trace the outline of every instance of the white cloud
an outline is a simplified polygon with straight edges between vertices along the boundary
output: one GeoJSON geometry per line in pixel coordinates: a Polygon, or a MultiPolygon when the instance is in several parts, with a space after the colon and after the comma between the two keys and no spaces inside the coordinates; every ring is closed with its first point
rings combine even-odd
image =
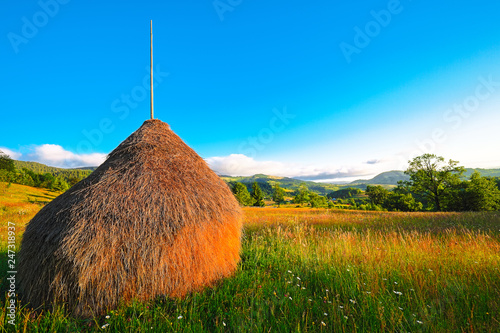
{"type": "Polygon", "coordinates": [[[23,152],[18,152],[5,148],[0,148],[3,151],[9,155],[14,159],[20,160],[37,162],[51,166],[65,168],[71,168],[91,166],[97,166],[104,162],[107,155],[102,153],[82,154],[76,154],[64,149],[62,146],[53,144],[45,144],[37,146],[31,146],[28,148],[23,149],[23,152]]]}
{"type": "Polygon", "coordinates": [[[357,179],[360,177],[366,178],[370,178],[374,176],[370,171],[362,167],[348,167],[320,166],[306,165],[294,163],[284,163],[276,161],[257,161],[250,157],[240,154],[232,154],[228,156],[207,158],[206,160],[210,167],[216,172],[221,175],[240,176],[250,176],[256,174],[263,174],[277,176],[296,178],[305,180],[322,181],[349,181],[357,179]]]}
{"type": "Polygon", "coordinates": [[[20,158],[22,154],[18,152],[13,151],[7,148],[1,147],[0,146],[0,151],[1,151],[7,155],[12,159],[16,159],[16,160],[20,158]]]}
{"type": "Polygon", "coordinates": [[[60,167],[69,168],[87,166],[98,166],[105,160],[107,155],[102,153],[82,154],[76,154],[66,150],[61,146],[53,144],[44,144],[40,146],[36,146],[33,153],[27,156],[33,156],[35,161],[45,164],[60,167]]]}

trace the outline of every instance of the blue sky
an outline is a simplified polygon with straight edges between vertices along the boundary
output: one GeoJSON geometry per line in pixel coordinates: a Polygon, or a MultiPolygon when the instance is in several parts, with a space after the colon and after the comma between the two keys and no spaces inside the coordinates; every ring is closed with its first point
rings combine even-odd
{"type": "Polygon", "coordinates": [[[55,166],[70,167],[100,164],[105,156],[149,117],[149,91],[142,86],[149,81],[149,21],[154,22],[155,116],[166,122],[218,172],[233,175],[269,174],[319,180],[346,180],[370,177],[382,171],[405,168],[409,158],[428,152],[457,160],[467,167],[500,167],[498,128],[500,123],[500,4],[496,1],[478,1],[468,4],[449,1],[363,1],[354,3],[242,0],[165,2],[155,1],[86,1],[64,0],[19,1],[7,0],[0,15],[1,117],[0,149],[19,159],[37,161],[55,166]]]}

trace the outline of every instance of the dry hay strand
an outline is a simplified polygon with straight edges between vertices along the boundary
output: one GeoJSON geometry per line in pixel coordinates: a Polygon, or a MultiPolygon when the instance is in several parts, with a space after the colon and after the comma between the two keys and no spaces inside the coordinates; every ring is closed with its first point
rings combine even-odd
{"type": "Polygon", "coordinates": [[[32,307],[49,306],[55,303],[64,303],[75,315],[85,317],[100,314],[114,308],[121,302],[129,303],[132,299],[147,300],[160,296],[181,297],[188,293],[211,285],[216,281],[233,273],[240,259],[241,239],[241,209],[227,185],[207,165],[205,161],[172,132],[167,124],[157,120],[148,120],[135,132],[110,153],[106,161],[89,176],[45,206],[27,225],[19,255],[18,277],[20,294],[32,307]]]}

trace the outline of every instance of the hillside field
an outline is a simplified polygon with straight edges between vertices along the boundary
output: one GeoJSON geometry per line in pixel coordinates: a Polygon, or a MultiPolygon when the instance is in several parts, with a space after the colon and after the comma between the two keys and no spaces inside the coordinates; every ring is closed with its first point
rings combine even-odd
{"type": "Polygon", "coordinates": [[[208,289],[192,294],[182,300],[162,299],[122,306],[106,315],[87,319],[74,318],[61,306],[51,311],[36,311],[18,303],[15,328],[8,324],[6,315],[7,265],[7,224],[12,221],[16,226],[16,239],[18,245],[25,225],[45,203],[53,199],[59,193],[13,184],[0,183],[0,250],[2,257],[0,268],[0,307],[0,332],[309,332],[500,332],[500,213],[407,213],[351,211],[303,208],[244,208],[244,233],[241,263],[233,276],[208,289]]]}

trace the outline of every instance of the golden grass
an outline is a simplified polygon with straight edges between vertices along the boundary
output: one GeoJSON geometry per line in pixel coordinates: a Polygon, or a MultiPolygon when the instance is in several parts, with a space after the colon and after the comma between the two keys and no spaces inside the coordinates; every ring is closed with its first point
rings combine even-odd
{"type": "MultiPolygon", "coordinates": [[[[302,331],[391,332],[395,331],[436,332],[498,332],[500,328],[500,213],[418,213],[366,212],[299,208],[244,208],[244,260],[238,267],[234,276],[210,290],[180,299],[153,302],[142,302],[110,312],[111,318],[100,316],[82,322],[59,307],[53,312],[35,312],[23,307],[19,315],[19,328],[28,327],[27,331],[73,331],[93,329],[98,332],[104,323],[110,323],[109,329],[116,331],[149,331],[151,326],[157,331],[302,331]]],[[[188,256],[192,253],[216,251],[224,252],[222,238],[215,232],[200,233],[196,230],[183,229],[185,241],[192,239],[190,234],[195,233],[198,237],[211,236],[197,248],[183,247],[180,256],[188,256]]],[[[191,284],[204,279],[201,271],[199,275],[193,275],[191,284]]],[[[22,215],[19,224],[27,222],[27,215],[22,215]]]]}
{"type": "MultiPolygon", "coordinates": [[[[260,250],[269,252],[292,262],[299,261],[302,267],[316,267],[320,270],[327,268],[339,272],[336,278],[343,280],[348,275],[354,277],[357,290],[367,289],[373,298],[387,292],[387,282],[390,276],[399,278],[400,285],[393,285],[394,293],[402,292],[424,300],[431,300],[453,306],[454,298],[465,295],[441,297],[442,290],[457,290],[457,295],[465,287],[480,285],[486,288],[497,283],[500,275],[500,216],[498,212],[486,213],[402,213],[313,210],[297,209],[269,209],[245,208],[245,225],[251,232],[252,240],[261,238],[273,241],[262,244],[260,250]],[[368,278],[369,286],[365,287],[368,278]]],[[[494,310],[499,310],[497,301],[493,299],[487,305],[494,310]]]]}
{"type": "MultiPolygon", "coordinates": [[[[0,182],[0,249],[7,243],[7,234],[8,222],[13,222],[16,226],[16,231],[19,235],[23,234],[27,221],[31,220],[35,215],[43,206],[51,201],[61,193],[56,191],[15,184],[8,184],[4,182],[0,182]]],[[[17,237],[17,242],[20,243],[21,237],[17,237]]]]}

